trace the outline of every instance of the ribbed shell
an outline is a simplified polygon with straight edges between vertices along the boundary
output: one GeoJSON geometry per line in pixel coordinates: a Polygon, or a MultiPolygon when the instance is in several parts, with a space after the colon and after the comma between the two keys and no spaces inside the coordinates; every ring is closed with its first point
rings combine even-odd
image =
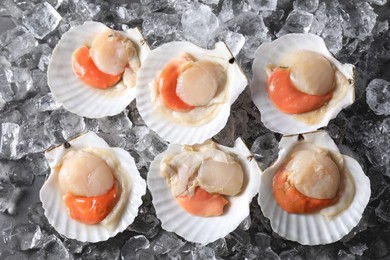
{"type": "MultiPolygon", "coordinates": [[[[370,182],[357,161],[349,156],[343,155],[344,165],[350,170],[355,188],[355,195],[353,201],[347,208],[337,215],[332,217],[326,217],[318,213],[312,214],[290,214],[283,210],[276,202],[272,194],[272,180],[274,175],[277,170],[283,163],[290,150],[297,142],[297,136],[282,137],[279,147],[279,156],[276,162],[262,173],[259,192],[258,202],[265,217],[269,219],[274,232],[287,239],[295,241],[305,245],[315,245],[332,243],[339,240],[346,235],[359,223],[370,196],[370,182]]],[[[303,135],[306,141],[314,143],[319,146],[324,147],[332,151],[338,151],[337,147],[327,133],[323,131],[316,132],[303,135]]]]}
{"type": "MultiPolygon", "coordinates": [[[[62,104],[68,110],[80,116],[91,118],[98,118],[116,115],[125,109],[135,97],[135,90],[136,86],[131,88],[126,88],[122,80],[115,87],[107,89],[98,89],[88,86],[76,77],[72,68],[72,56],[73,52],[82,46],[91,44],[95,36],[107,29],[106,25],[96,22],[86,22],[82,25],[71,29],[63,35],[53,51],[48,70],[48,84],[57,102],[62,104]]],[[[139,30],[137,28],[127,30],[122,33],[128,37],[136,46],[138,50],[138,54],[141,64],[148,54],[150,50],[139,30]]]]}
{"type": "Polygon", "coordinates": [[[171,192],[170,188],[160,174],[160,163],[165,154],[176,153],[181,152],[181,145],[170,144],[165,152],[157,156],[151,164],[147,179],[147,183],[152,195],[152,201],[156,210],[157,217],[161,220],[162,226],[167,231],[174,232],[178,235],[189,241],[203,244],[207,244],[224,237],[235,229],[249,214],[249,205],[253,198],[257,193],[260,179],[261,171],[252,155],[241,139],[237,139],[233,148],[217,145],[223,151],[233,153],[237,155],[242,165],[245,172],[244,187],[241,193],[235,196],[230,197],[226,197],[229,201],[229,205],[222,216],[208,218],[193,216],[184,211],[177,203],[171,192]]]}
{"type": "Polygon", "coordinates": [[[263,43],[256,51],[252,67],[253,72],[253,76],[250,87],[253,101],[260,111],[261,115],[261,120],[266,127],[273,131],[285,134],[296,134],[310,132],[318,129],[327,125],[330,120],[336,117],[341,110],[354,102],[354,66],[350,64],[343,64],[334,58],[327,48],[322,38],[313,34],[287,34],[269,43],[263,43]],[[269,98],[266,90],[268,77],[265,70],[267,65],[272,64],[277,66],[282,58],[287,54],[299,50],[309,50],[319,53],[329,60],[336,68],[340,72],[348,79],[348,92],[339,102],[326,113],[319,123],[313,124],[307,124],[295,119],[293,115],[286,114],[278,110],[272,103],[269,98]]]}
{"type": "MultiPolygon", "coordinates": [[[[90,132],[69,141],[72,148],[77,149],[91,147],[109,150],[120,162],[121,166],[128,174],[126,177],[131,186],[130,194],[117,226],[113,231],[100,224],[90,225],[83,224],[72,219],[68,215],[67,210],[62,198],[63,195],[60,189],[57,175],[52,170],[50,176],[43,185],[40,191],[40,199],[43,205],[44,213],[51,225],[61,234],[69,238],[85,242],[95,242],[104,241],[120,232],[124,231],[134,220],[138,213],[138,209],[142,202],[142,197],[146,192],[146,184],[140,175],[136,167],[134,160],[128,152],[120,148],[112,148],[102,139],[94,133],[90,132]]],[[[67,152],[63,144],[45,153],[47,159],[51,168],[55,166],[67,152]]]]}
{"type": "Polygon", "coordinates": [[[153,50],[145,61],[138,75],[138,86],[136,92],[137,107],[142,117],[147,125],[165,140],[177,144],[189,144],[202,143],[216,134],[225,126],[230,113],[230,107],[247,85],[247,79],[237,64],[234,60],[232,55],[224,43],[220,42],[216,44],[214,50],[209,50],[203,49],[189,42],[172,42],[163,45],[153,50]],[[227,80],[226,87],[228,91],[228,98],[224,103],[218,105],[218,111],[215,117],[203,124],[197,125],[196,124],[190,125],[175,121],[160,110],[155,104],[152,97],[152,90],[154,86],[154,80],[169,61],[184,53],[189,53],[196,57],[207,57],[208,60],[217,62],[227,69],[227,80]]]}

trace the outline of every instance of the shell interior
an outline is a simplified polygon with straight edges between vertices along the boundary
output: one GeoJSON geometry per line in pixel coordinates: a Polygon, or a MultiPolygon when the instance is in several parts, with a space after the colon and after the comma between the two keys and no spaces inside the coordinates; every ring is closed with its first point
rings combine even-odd
{"type": "Polygon", "coordinates": [[[138,213],[138,209],[142,202],[142,197],[146,192],[146,183],[141,177],[135,165],[134,159],[124,150],[120,148],[110,148],[107,143],[93,132],[89,132],[69,141],[70,147],[66,148],[62,145],[48,151],[45,154],[51,169],[51,173],[49,177],[43,185],[40,191],[40,196],[43,206],[45,215],[52,226],[61,234],[69,238],[85,242],[93,242],[104,241],[120,232],[124,231],[134,220],[138,213]],[[125,176],[131,184],[130,193],[119,221],[115,229],[108,228],[100,224],[88,225],[75,221],[68,216],[67,210],[63,200],[58,181],[57,175],[53,169],[60,161],[63,156],[72,149],[80,149],[88,147],[97,148],[107,150],[120,161],[120,167],[124,168],[128,174],[125,176]]]}
{"type": "MultiPolygon", "coordinates": [[[[355,195],[353,201],[347,208],[337,215],[332,217],[325,217],[319,213],[307,214],[290,214],[283,210],[276,202],[272,194],[272,180],[275,173],[282,164],[290,149],[297,143],[296,136],[282,137],[279,147],[280,150],[278,160],[264,172],[261,178],[258,201],[264,215],[270,220],[272,229],[281,236],[287,239],[295,241],[305,245],[314,245],[331,243],[339,240],[346,235],[359,223],[370,196],[370,182],[357,161],[349,156],[343,155],[344,163],[351,174],[355,188],[355,195]]],[[[322,131],[312,133],[303,135],[305,142],[310,142],[333,151],[338,151],[337,147],[327,133],[322,131]]]]}
{"type": "Polygon", "coordinates": [[[228,197],[229,205],[222,216],[208,218],[193,216],[184,211],[177,203],[171,192],[170,188],[160,174],[160,163],[165,154],[181,152],[181,145],[171,144],[165,152],[157,156],[151,164],[148,176],[147,183],[152,195],[152,200],[156,211],[157,217],[162,221],[162,226],[165,230],[173,232],[189,241],[203,244],[207,244],[225,236],[236,228],[249,214],[249,205],[253,198],[257,193],[260,179],[261,171],[252,155],[240,138],[236,140],[233,148],[218,145],[218,148],[224,151],[236,154],[241,162],[246,175],[245,176],[244,187],[243,191],[236,196],[228,197]]]}
{"type": "Polygon", "coordinates": [[[247,85],[247,81],[245,76],[239,67],[236,62],[230,63],[233,56],[225,44],[221,42],[217,43],[214,50],[209,50],[203,49],[189,42],[172,42],[163,45],[153,50],[143,64],[138,76],[138,84],[136,92],[137,107],[142,117],[148,126],[160,135],[163,139],[176,144],[190,144],[201,143],[218,133],[225,125],[230,114],[230,107],[247,85]],[[189,53],[197,59],[205,59],[219,63],[226,69],[227,75],[227,80],[226,87],[228,91],[228,97],[226,101],[218,105],[218,112],[212,119],[202,124],[185,124],[173,120],[163,112],[156,105],[152,93],[154,86],[155,79],[168,62],[184,53],[189,53]]]}
{"type": "MultiPolygon", "coordinates": [[[[117,114],[124,110],[127,105],[135,98],[135,87],[127,88],[124,84],[122,80],[114,87],[107,89],[96,89],[85,84],[74,75],[72,67],[72,55],[75,50],[84,45],[90,45],[96,35],[109,28],[102,24],[97,22],[86,22],[82,25],[71,29],[63,35],[53,51],[48,70],[48,84],[57,102],[62,104],[66,109],[78,115],[90,118],[98,118],[106,116],[112,116],[117,114]]],[[[150,50],[139,30],[135,28],[121,33],[125,35],[135,44],[141,64],[148,54],[150,50]]]]}
{"type": "Polygon", "coordinates": [[[342,64],[334,58],[327,48],[322,38],[313,34],[287,34],[270,43],[263,43],[256,51],[252,67],[253,72],[253,76],[250,87],[253,101],[260,111],[261,115],[261,119],[265,126],[271,130],[277,132],[284,134],[296,134],[308,132],[316,130],[321,127],[326,126],[331,119],[335,118],[342,109],[353,103],[354,99],[354,66],[350,64],[342,64]],[[266,88],[268,77],[265,70],[266,66],[271,64],[278,65],[283,57],[287,54],[299,50],[309,50],[319,53],[329,60],[338,71],[344,75],[348,82],[348,90],[344,97],[334,106],[326,112],[320,122],[313,124],[308,124],[296,120],[293,115],[286,114],[278,110],[272,103],[268,97],[266,88]]]}

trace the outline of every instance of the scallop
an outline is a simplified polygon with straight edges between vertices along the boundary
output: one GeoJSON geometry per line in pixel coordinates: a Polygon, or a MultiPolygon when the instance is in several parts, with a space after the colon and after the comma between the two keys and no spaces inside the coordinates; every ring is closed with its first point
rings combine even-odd
{"type": "Polygon", "coordinates": [[[230,114],[230,107],[247,85],[247,80],[225,43],[218,42],[213,50],[203,49],[189,42],[172,42],[163,45],[153,50],[144,62],[139,74],[136,92],[137,107],[146,124],[165,140],[178,144],[189,144],[202,143],[216,134],[224,127],[230,114]],[[178,75],[174,83],[175,89],[173,95],[179,99],[178,103],[185,104],[180,108],[174,109],[166,103],[162,97],[159,86],[162,81],[163,75],[176,75],[174,71],[169,71],[169,67],[177,67],[178,75]]]}
{"type": "MultiPolygon", "coordinates": [[[[322,38],[312,34],[287,34],[269,43],[263,43],[256,51],[252,67],[253,71],[253,76],[250,87],[253,101],[258,108],[261,114],[261,119],[265,126],[273,131],[284,134],[296,134],[314,131],[327,125],[330,120],[336,117],[341,110],[354,102],[354,66],[350,64],[343,64],[334,58],[327,48],[322,38]],[[326,99],[325,104],[319,105],[313,110],[296,113],[288,113],[277,108],[267,92],[267,82],[269,78],[270,71],[275,68],[289,68],[291,72],[290,79],[299,93],[304,93],[310,95],[322,96],[329,92],[330,99],[326,99]]],[[[296,105],[296,102],[291,102],[287,97],[284,104],[296,105]]],[[[300,101],[304,103],[307,101],[300,101]]]]}
{"type": "MultiPolygon", "coordinates": [[[[232,148],[213,143],[216,149],[211,149],[207,142],[194,150],[201,151],[201,153],[186,153],[192,150],[193,146],[183,146],[174,144],[170,144],[167,150],[156,157],[150,167],[147,179],[147,183],[152,195],[152,201],[156,210],[157,217],[161,220],[162,227],[167,231],[174,232],[178,235],[189,241],[203,244],[207,244],[224,237],[235,229],[249,214],[249,205],[253,198],[257,193],[259,186],[261,171],[257,163],[248,149],[245,145],[242,139],[238,138],[232,148]],[[178,166],[182,162],[179,168],[184,169],[185,167],[185,172],[198,171],[196,181],[202,188],[207,189],[212,193],[229,194],[226,198],[228,205],[224,210],[222,215],[209,217],[201,217],[192,215],[183,209],[175,199],[176,195],[181,195],[193,192],[191,187],[184,187],[188,183],[186,179],[190,175],[181,175],[180,179],[171,178],[172,181],[169,186],[165,179],[169,176],[162,177],[161,172],[167,170],[162,162],[168,158],[174,158],[175,162],[170,162],[178,166]],[[239,173],[241,169],[243,174],[241,179],[240,174],[232,174],[228,173],[237,170],[239,173]],[[225,167],[228,161],[233,169],[227,170],[225,167]],[[199,169],[191,169],[191,165],[200,165],[199,169]],[[233,156],[239,163],[237,164],[233,162],[230,156],[233,156]],[[171,189],[174,186],[183,188],[171,189]],[[215,187],[223,187],[223,189],[218,189],[215,187]]],[[[206,207],[205,203],[201,207],[206,207]]]]}
{"type": "Polygon", "coordinates": [[[140,31],[136,28],[123,31],[116,31],[112,30],[103,24],[96,22],[85,22],[83,25],[72,28],[62,36],[54,50],[48,68],[48,84],[57,102],[61,104],[69,111],[84,117],[93,118],[98,118],[116,115],[125,109],[135,97],[135,91],[137,80],[138,69],[142,64],[150,50],[140,31]],[[73,71],[72,64],[72,59],[74,52],[83,46],[91,47],[89,53],[97,68],[108,75],[116,76],[118,74],[123,73],[119,81],[113,87],[102,89],[92,87],[79,79],[78,75],[86,72],[81,68],[77,71],[73,71]]]}
{"type": "Polygon", "coordinates": [[[51,169],[50,175],[43,185],[40,191],[40,198],[42,202],[45,215],[52,226],[61,234],[69,238],[81,241],[96,242],[106,240],[125,230],[134,220],[138,213],[138,209],[142,202],[142,197],[146,192],[146,184],[137,170],[134,160],[129,153],[120,148],[112,148],[102,139],[92,132],[87,132],[61,145],[46,151],[45,155],[51,169]],[[69,193],[84,197],[99,196],[106,193],[112,187],[114,182],[119,188],[119,199],[106,217],[100,222],[96,224],[85,224],[78,221],[69,215],[65,201],[69,193]]]}
{"type": "Polygon", "coordinates": [[[260,182],[258,202],[265,217],[269,219],[273,230],[284,238],[295,241],[305,245],[315,245],[332,243],[339,240],[346,235],[359,223],[370,196],[370,182],[357,161],[351,157],[341,154],[333,141],[324,130],[300,135],[283,136],[279,144],[279,150],[278,159],[262,174],[260,182]],[[329,206],[309,213],[290,213],[279,205],[273,194],[273,187],[274,177],[282,169],[287,169],[296,189],[308,197],[326,200],[334,197],[336,192],[339,199],[329,206]]]}

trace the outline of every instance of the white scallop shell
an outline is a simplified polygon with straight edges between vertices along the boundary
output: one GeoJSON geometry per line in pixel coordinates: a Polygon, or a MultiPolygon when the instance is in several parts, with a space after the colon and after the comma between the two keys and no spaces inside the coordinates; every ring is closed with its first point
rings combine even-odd
{"type": "MultiPolygon", "coordinates": [[[[135,87],[127,88],[121,80],[116,86],[106,89],[98,89],[88,86],[77,78],[74,74],[72,67],[72,53],[84,44],[91,44],[95,36],[107,29],[108,27],[101,23],[95,22],[86,22],[82,25],[71,29],[63,35],[54,50],[48,68],[48,84],[56,100],[60,103],[68,110],[78,115],[90,118],[98,118],[106,116],[112,116],[117,114],[124,110],[127,105],[135,98],[135,87]]],[[[138,56],[141,64],[148,54],[150,50],[139,30],[136,28],[120,32],[128,37],[135,45],[138,51],[138,56]]]]}
{"type": "Polygon", "coordinates": [[[247,80],[244,74],[236,63],[229,63],[233,56],[225,44],[221,42],[216,43],[214,50],[207,50],[199,47],[189,42],[170,42],[159,47],[152,51],[145,61],[138,75],[138,84],[136,92],[137,107],[142,117],[148,126],[160,135],[163,139],[176,144],[189,144],[202,143],[216,134],[225,126],[230,113],[230,107],[247,85],[247,80]],[[195,125],[184,124],[173,120],[163,113],[159,107],[153,103],[152,90],[154,86],[154,81],[156,77],[169,61],[184,53],[188,53],[200,60],[204,59],[221,64],[227,70],[227,80],[226,87],[229,91],[227,100],[223,103],[219,105],[219,110],[214,118],[203,124],[195,125]]]}
{"type": "Polygon", "coordinates": [[[313,34],[287,34],[269,43],[263,43],[256,51],[252,67],[253,72],[253,76],[250,87],[253,101],[260,111],[263,124],[270,130],[284,134],[298,134],[313,131],[327,125],[330,120],[336,117],[341,110],[354,102],[354,66],[350,64],[343,64],[334,58],[327,48],[322,38],[313,34]],[[270,64],[278,65],[281,59],[285,57],[287,53],[293,52],[299,50],[309,50],[319,53],[329,60],[336,68],[340,72],[345,76],[348,81],[348,92],[336,105],[326,112],[321,121],[315,124],[308,124],[296,120],[293,115],[286,114],[278,110],[272,103],[268,97],[266,88],[268,79],[265,68],[270,64]]]}
{"type": "Polygon", "coordinates": [[[124,231],[134,220],[138,213],[138,209],[142,202],[142,197],[146,192],[146,184],[140,175],[136,167],[134,160],[128,152],[120,148],[112,148],[102,139],[92,132],[89,132],[69,141],[71,147],[67,149],[62,145],[46,152],[45,155],[52,170],[50,176],[43,185],[40,191],[40,196],[43,206],[45,215],[52,226],[61,234],[69,238],[85,242],[85,241],[92,242],[104,241],[120,232],[124,231]],[[87,225],[74,220],[68,216],[67,210],[62,198],[57,176],[53,171],[53,167],[55,167],[61,159],[69,150],[86,148],[87,147],[109,150],[120,162],[120,166],[129,174],[126,177],[131,185],[130,193],[117,226],[112,230],[100,224],[91,225],[87,225]]]}
{"type": "MultiPolygon", "coordinates": [[[[279,156],[276,162],[264,172],[261,178],[258,201],[264,216],[270,219],[272,229],[281,236],[287,239],[295,241],[305,245],[309,245],[328,244],[339,240],[350,232],[359,222],[371,195],[370,182],[357,161],[349,156],[343,155],[345,165],[351,174],[355,188],[355,195],[351,204],[338,215],[331,217],[324,216],[319,213],[309,214],[290,214],[283,210],[276,202],[272,194],[272,181],[274,174],[283,163],[290,150],[297,142],[297,136],[286,136],[281,139],[279,146],[279,156]]],[[[333,151],[339,150],[333,141],[324,130],[316,132],[303,135],[305,142],[310,142],[333,151]]]]}
{"type": "Polygon", "coordinates": [[[157,156],[151,164],[147,179],[148,188],[151,191],[153,204],[156,210],[157,217],[161,220],[162,226],[167,231],[173,232],[189,241],[203,244],[207,244],[225,236],[237,228],[237,227],[249,214],[249,205],[253,198],[257,193],[260,179],[261,171],[257,163],[248,149],[240,138],[235,141],[234,148],[218,145],[218,148],[226,152],[233,153],[237,155],[242,165],[246,175],[245,176],[244,189],[239,195],[228,197],[229,205],[222,216],[214,217],[199,217],[190,215],[179,206],[173,196],[169,187],[160,174],[160,163],[165,154],[182,152],[181,145],[170,144],[165,152],[157,156]]]}

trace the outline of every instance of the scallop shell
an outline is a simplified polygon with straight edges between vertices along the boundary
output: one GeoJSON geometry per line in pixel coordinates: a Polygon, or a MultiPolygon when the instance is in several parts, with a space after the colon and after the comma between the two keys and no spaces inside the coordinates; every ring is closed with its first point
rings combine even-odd
{"type": "Polygon", "coordinates": [[[354,66],[350,64],[343,64],[334,58],[327,48],[322,38],[313,34],[287,34],[272,42],[268,43],[264,43],[257,49],[252,67],[253,72],[253,76],[250,88],[251,88],[252,97],[253,101],[260,111],[263,124],[270,130],[284,134],[298,134],[313,131],[327,125],[330,120],[336,117],[341,110],[354,102],[354,66]],[[268,97],[266,87],[268,78],[265,69],[267,65],[272,64],[277,65],[284,56],[288,53],[299,50],[310,50],[319,53],[329,60],[336,68],[340,72],[345,76],[348,81],[348,90],[345,96],[333,107],[326,112],[321,121],[315,124],[308,124],[296,120],[293,115],[286,114],[278,110],[272,103],[268,97]]]}
{"type": "MultiPolygon", "coordinates": [[[[71,29],[64,34],[53,51],[48,70],[48,84],[56,100],[64,106],[69,111],[84,117],[93,118],[97,118],[116,115],[125,109],[128,104],[135,98],[135,87],[129,88],[124,85],[122,80],[114,87],[107,89],[98,89],[88,86],[77,78],[74,74],[72,67],[72,53],[84,44],[91,44],[95,36],[108,28],[103,24],[96,22],[86,22],[82,25],[71,29]]],[[[148,54],[150,50],[139,30],[135,28],[121,32],[126,36],[135,44],[141,64],[148,54]]]]}
{"type": "Polygon", "coordinates": [[[163,45],[153,50],[145,61],[138,75],[138,85],[136,92],[137,107],[142,117],[148,126],[160,135],[163,139],[176,144],[189,144],[202,143],[216,134],[225,126],[230,113],[230,107],[247,85],[247,80],[244,74],[234,60],[233,56],[226,45],[221,42],[216,43],[214,50],[207,50],[199,47],[189,42],[172,42],[163,45]],[[200,60],[207,59],[207,60],[219,63],[227,70],[227,81],[226,86],[229,92],[226,101],[218,105],[219,110],[213,118],[204,124],[186,124],[175,121],[168,117],[159,107],[154,104],[152,93],[154,82],[156,77],[169,61],[184,53],[188,53],[200,60]]]}
{"type": "Polygon", "coordinates": [[[40,191],[40,196],[43,206],[45,215],[52,226],[61,234],[69,238],[85,242],[93,242],[104,241],[120,232],[124,231],[134,220],[138,213],[138,209],[142,202],[142,197],[146,192],[146,184],[140,175],[136,167],[134,160],[128,152],[120,148],[112,148],[102,139],[92,132],[90,132],[69,141],[71,148],[65,148],[64,144],[46,152],[45,155],[52,170],[50,176],[43,185],[40,191]],[[88,225],[78,222],[69,217],[61,194],[57,176],[53,171],[53,167],[57,165],[61,159],[69,150],[85,148],[90,147],[108,150],[120,161],[120,165],[128,172],[127,178],[131,184],[131,190],[119,221],[115,229],[112,230],[100,224],[88,225]]]}
{"type": "Polygon", "coordinates": [[[157,216],[161,221],[163,228],[168,231],[173,232],[189,241],[203,244],[207,244],[225,236],[237,228],[237,227],[249,214],[249,205],[258,190],[261,172],[259,166],[242,140],[238,137],[233,148],[218,145],[218,148],[226,152],[233,153],[237,155],[246,173],[243,191],[238,195],[231,197],[226,197],[229,201],[229,206],[222,216],[208,218],[193,216],[184,211],[177,203],[171,192],[170,188],[160,174],[160,164],[164,155],[171,153],[180,153],[182,150],[180,145],[170,144],[165,152],[157,156],[151,164],[147,179],[147,183],[152,195],[152,199],[156,212],[157,216]]]}
{"type": "MultiPolygon", "coordinates": [[[[331,243],[339,240],[346,235],[359,223],[370,196],[370,182],[357,161],[349,156],[343,155],[344,163],[349,170],[351,174],[355,188],[355,195],[351,204],[338,215],[331,217],[325,217],[319,213],[309,214],[290,214],[283,210],[276,202],[272,194],[272,181],[274,174],[280,166],[284,163],[284,158],[288,155],[289,151],[297,142],[297,136],[286,136],[281,139],[279,146],[279,156],[277,161],[262,174],[259,193],[258,202],[265,217],[270,219],[272,229],[281,236],[287,239],[295,241],[305,245],[314,245],[331,243]]],[[[303,135],[305,142],[312,142],[319,146],[324,147],[331,151],[338,151],[337,147],[333,141],[326,132],[322,131],[303,135]]]]}

